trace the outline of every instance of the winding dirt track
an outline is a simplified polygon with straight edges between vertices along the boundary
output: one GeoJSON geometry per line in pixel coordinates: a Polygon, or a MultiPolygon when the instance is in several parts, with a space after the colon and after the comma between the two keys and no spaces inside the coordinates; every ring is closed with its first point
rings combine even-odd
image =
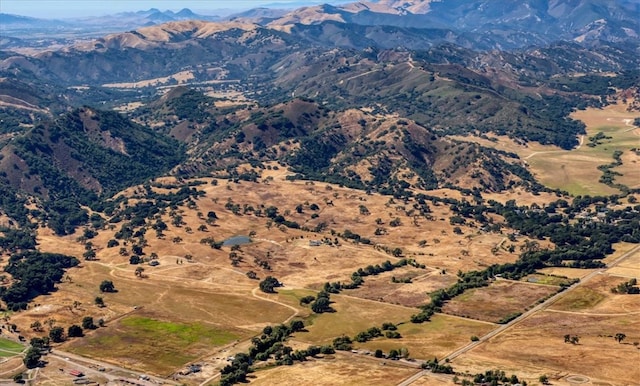
{"type": "Polygon", "coordinates": [[[555,150],[545,151],[535,152],[523,158],[525,160],[527,160],[537,155],[543,154],[558,153],[566,153],[580,149],[584,142],[584,135],[580,136],[579,144],[575,149],[569,150],[555,150]]]}
{"type": "Polygon", "coordinates": [[[290,321],[299,314],[299,310],[296,308],[290,305],[271,299],[262,297],[257,295],[258,287],[257,287],[252,290],[252,296],[256,298],[261,300],[266,301],[280,305],[290,309],[290,310],[294,311],[294,314],[287,318],[283,323],[287,323],[290,321]]]}

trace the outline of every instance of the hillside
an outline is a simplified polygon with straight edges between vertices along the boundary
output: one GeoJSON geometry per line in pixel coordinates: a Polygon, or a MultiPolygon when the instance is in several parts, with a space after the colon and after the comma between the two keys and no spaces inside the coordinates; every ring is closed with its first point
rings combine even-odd
{"type": "MultiPolygon", "coordinates": [[[[112,194],[128,186],[158,175],[166,174],[182,159],[182,151],[176,142],[160,136],[147,128],[134,124],[115,113],[83,108],[61,116],[54,121],[41,124],[12,139],[10,143],[3,147],[0,167],[8,185],[42,200],[44,218],[57,233],[63,234],[73,231],[77,225],[87,219],[78,204],[96,206],[100,196],[112,194]],[[74,218],[68,212],[76,213],[80,218],[74,218]]],[[[21,222],[25,219],[15,219],[21,222]]]]}
{"type": "Polygon", "coordinates": [[[640,147],[640,45],[637,0],[468,0],[380,0],[347,4],[343,2],[290,9],[255,9],[225,18],[205,17],[188,9],[162,12],[159,8],[64,22],[56,32],[45,21],[0,14],[10,33],[0,38],[0,266],[0,383],[58,384],[305,385],[396,385],[633,384],[640,376],[637,361],[640,259],[640,147]]]}

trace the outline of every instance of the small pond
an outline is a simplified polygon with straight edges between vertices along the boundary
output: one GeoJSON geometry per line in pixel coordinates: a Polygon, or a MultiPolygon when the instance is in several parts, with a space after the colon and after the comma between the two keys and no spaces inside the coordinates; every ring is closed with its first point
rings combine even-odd
{"type": "Polygon", "coordinates": [[[229,238],[223,241],[223,246],[230,246],[241,245],[251,243],[251,239],[247,236],[242,235],[238,235],[229,238]]]}

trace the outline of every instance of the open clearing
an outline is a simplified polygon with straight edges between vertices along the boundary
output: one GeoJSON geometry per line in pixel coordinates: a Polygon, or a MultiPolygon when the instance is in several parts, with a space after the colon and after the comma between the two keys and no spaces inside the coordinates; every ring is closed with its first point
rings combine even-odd
{"type": "Polygon", "coordinates": [[[298,333],[295,339],[318,345],[331,343],[334,338],[342,335],[353,336],[372,327],[379,327],[385,322],[397,323],[409,320],[410,316],[418,312],[418,309],[387,304],[343,295],[331,295],[332,307],[337,311],[333,313],[314,314],[305,322],[308,333],[298,333]]]}
{"type": "Polygon", "coordinates": [[[435,357],[442,358],[451,352],[469,343],[472,336],[481,336],[496,328],[494,324],[466,319],[442,314],[437,314],[432,317],[431,321],[419,324],[407,322],[398,326],[398,331],[401,335],[400,339],[377,338],[365,343],[355,343],[356,347],[373,351],[380,349],[387,353],[393,349],[408,348],[409,356],[414,358],[431,359],[435,357]]]}
{"type": "Polygon", "coordinates": [[[580,147],[570,151],[544,151],[524,157],[541,183],[552,188],[559,188],[576,195],[580,194],[584,195],[615,194],[620,192],[615,189],[598,182],[602,172],[596,168],[601,165],[613,163],[613,151],[619,150],[623,151],[623,165],[612,170],[624,174],[616,177],[615,182],[624,184],[632,188],[640,188],[640,176],[639,157],[629,150],[638,147],[640,140],[640,130],[629,123],[639,116],[638,112],[628,112],[626,104],[619,103],[607,106],[601,109],[591,108],[574,112],[571,117],[585,123],[587,132],[580,147]],[[594,147],[587,146],[589,138],[600,132],[610,137],[594,147]]]}
{"type": "Polygon", "coordinates": [[[360,288],[346,292],[352,296],[361,297],[366,299],[375,300],[412,307],[417,307],[425,304],[429,302],[427,294],[438,289],[452,285],[457,281],[457,277],[451,274],[442,275],[441,271],[427,271],[408,266],[382,273],[376,276],[369,276],[365,277],[365,282],[360,288]],[[398,280],[411,277],[412,283],[394,283],[391,279],[395,277],[398,280]]]}
{"type": "Polygon", "coordinates": [[[443,308],[444,313],[480,320],[497,323],[503,318],[511,314],[523,312],[538,301],[551,295],[557,292],[559,287],[518,282],[503,280],[498,280],[485,287],[477,288],[466,291],[461,295],[448,302],[443,308]]]}
{"type": "Polygon", "coordinates": [[[585,375],[593,381],[608,385],[635,385],[640,377],[640,366],[637,365],[640,358],[640,350],[631,343],[640,341],[640,326],[637,322],[637,315],[613,316],[601,316],[576,314],[568,315],[564,313],[544,311],[536,314],[454,360],[453,365],[455,370],[477,372],[481,369],[498,368],[507,372],[512,371],[528,374],[535,380],[542,374],[548,374],[553,384],[559,379],[571,374],[585,375]],[[563,343],[566,334],[579,336],[579,344],[563,343]],[[621,344],[616,342],[613,337],[617,333],[625,333],[627,337],[621,344]]]}
{"type": "Polygon", "coordinates": [[[336,385],[395,385],[416,372],[416,369],[397,365],[390,361],[383,362],[370,358],[339,352],[332,356],[322,359],[314,359],[290,366],[282,366],[258,371],[249,375],[256,378],[250,378],[250,385],[260,386],[275,385],[321,385],[325,386],[336,385]]]}
{"type": "Polygon", "coordinates": [[[618,275],[623,277],[640,279],[640,252],[636,252],[631,256],[627,258],[616,266],[606,271],[613,275],[618,275]]]}
{"type": "Polygon", "coordinates": [[[616,294],[611,293],[611,288],[629,280],[629,279],[606,274],[602,274],[564,296],[550,307],[550,310],[579,312],[587,314],[627,314],[640,316],[640,295],[616,294]]]}

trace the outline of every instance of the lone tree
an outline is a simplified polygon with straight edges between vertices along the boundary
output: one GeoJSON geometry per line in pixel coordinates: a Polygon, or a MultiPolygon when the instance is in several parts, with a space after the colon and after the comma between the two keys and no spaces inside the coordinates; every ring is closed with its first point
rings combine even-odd
{"type": "Polygon", "coordinates": [[[77,325],[72,325],[68,328],[67,335],[70,337],[81,337],[84,335],[82,327],[81,327],[77,325]]]}
{"type": "Polygon", "coordinates": [[[34,321],[30,326],[31,329],[36,332],[40,332],[43,330],[42,327],[42,323],[39,321],[34,321]]]}
{"type": "Polygon", "coordinates": [[[108,292],[110,293],[115,292],[115,287],[112,281],[108,280],[103,280],[105,281],[102,281],[99,287],[100,291],[103,292],[108,292]]]}
{"type": "Polygon", "coordinates": [[[103,298],[99,296],[97,296],[94,301],[97,306],[101,308],[105,307],[105,304],[103,298]]]}
{"type": "Polygon", "coordinates": [[[63,342],[65,339],[64,333],[64,329],[63,328],[59,326],[54,326],[49,332],[49,336],[50,340],[56,343],[63,342]]]}
{"type": "Polygon", "coordinates": [[[282,285],[276,278],[271,276],[267,276],[264,280],[259,283],[259,286],[260,290],[266,293],[275,293],[275,288],[278,287],[282,286],[282,285]]]}
{"type": "Polygon", "coordinates": [[[621,343],[626,337],[627,336],[623,333],[617,333],[616,335],[615,333],[614,339],[619,343],[621,343]]]}
{"type": "Polygon", "coordinates": [[[82,323],[82,328],[85,329],[96,329],[97,327],[94,323],[93,317],[89,316],[87,316],[83,318],[82,323]]]}

